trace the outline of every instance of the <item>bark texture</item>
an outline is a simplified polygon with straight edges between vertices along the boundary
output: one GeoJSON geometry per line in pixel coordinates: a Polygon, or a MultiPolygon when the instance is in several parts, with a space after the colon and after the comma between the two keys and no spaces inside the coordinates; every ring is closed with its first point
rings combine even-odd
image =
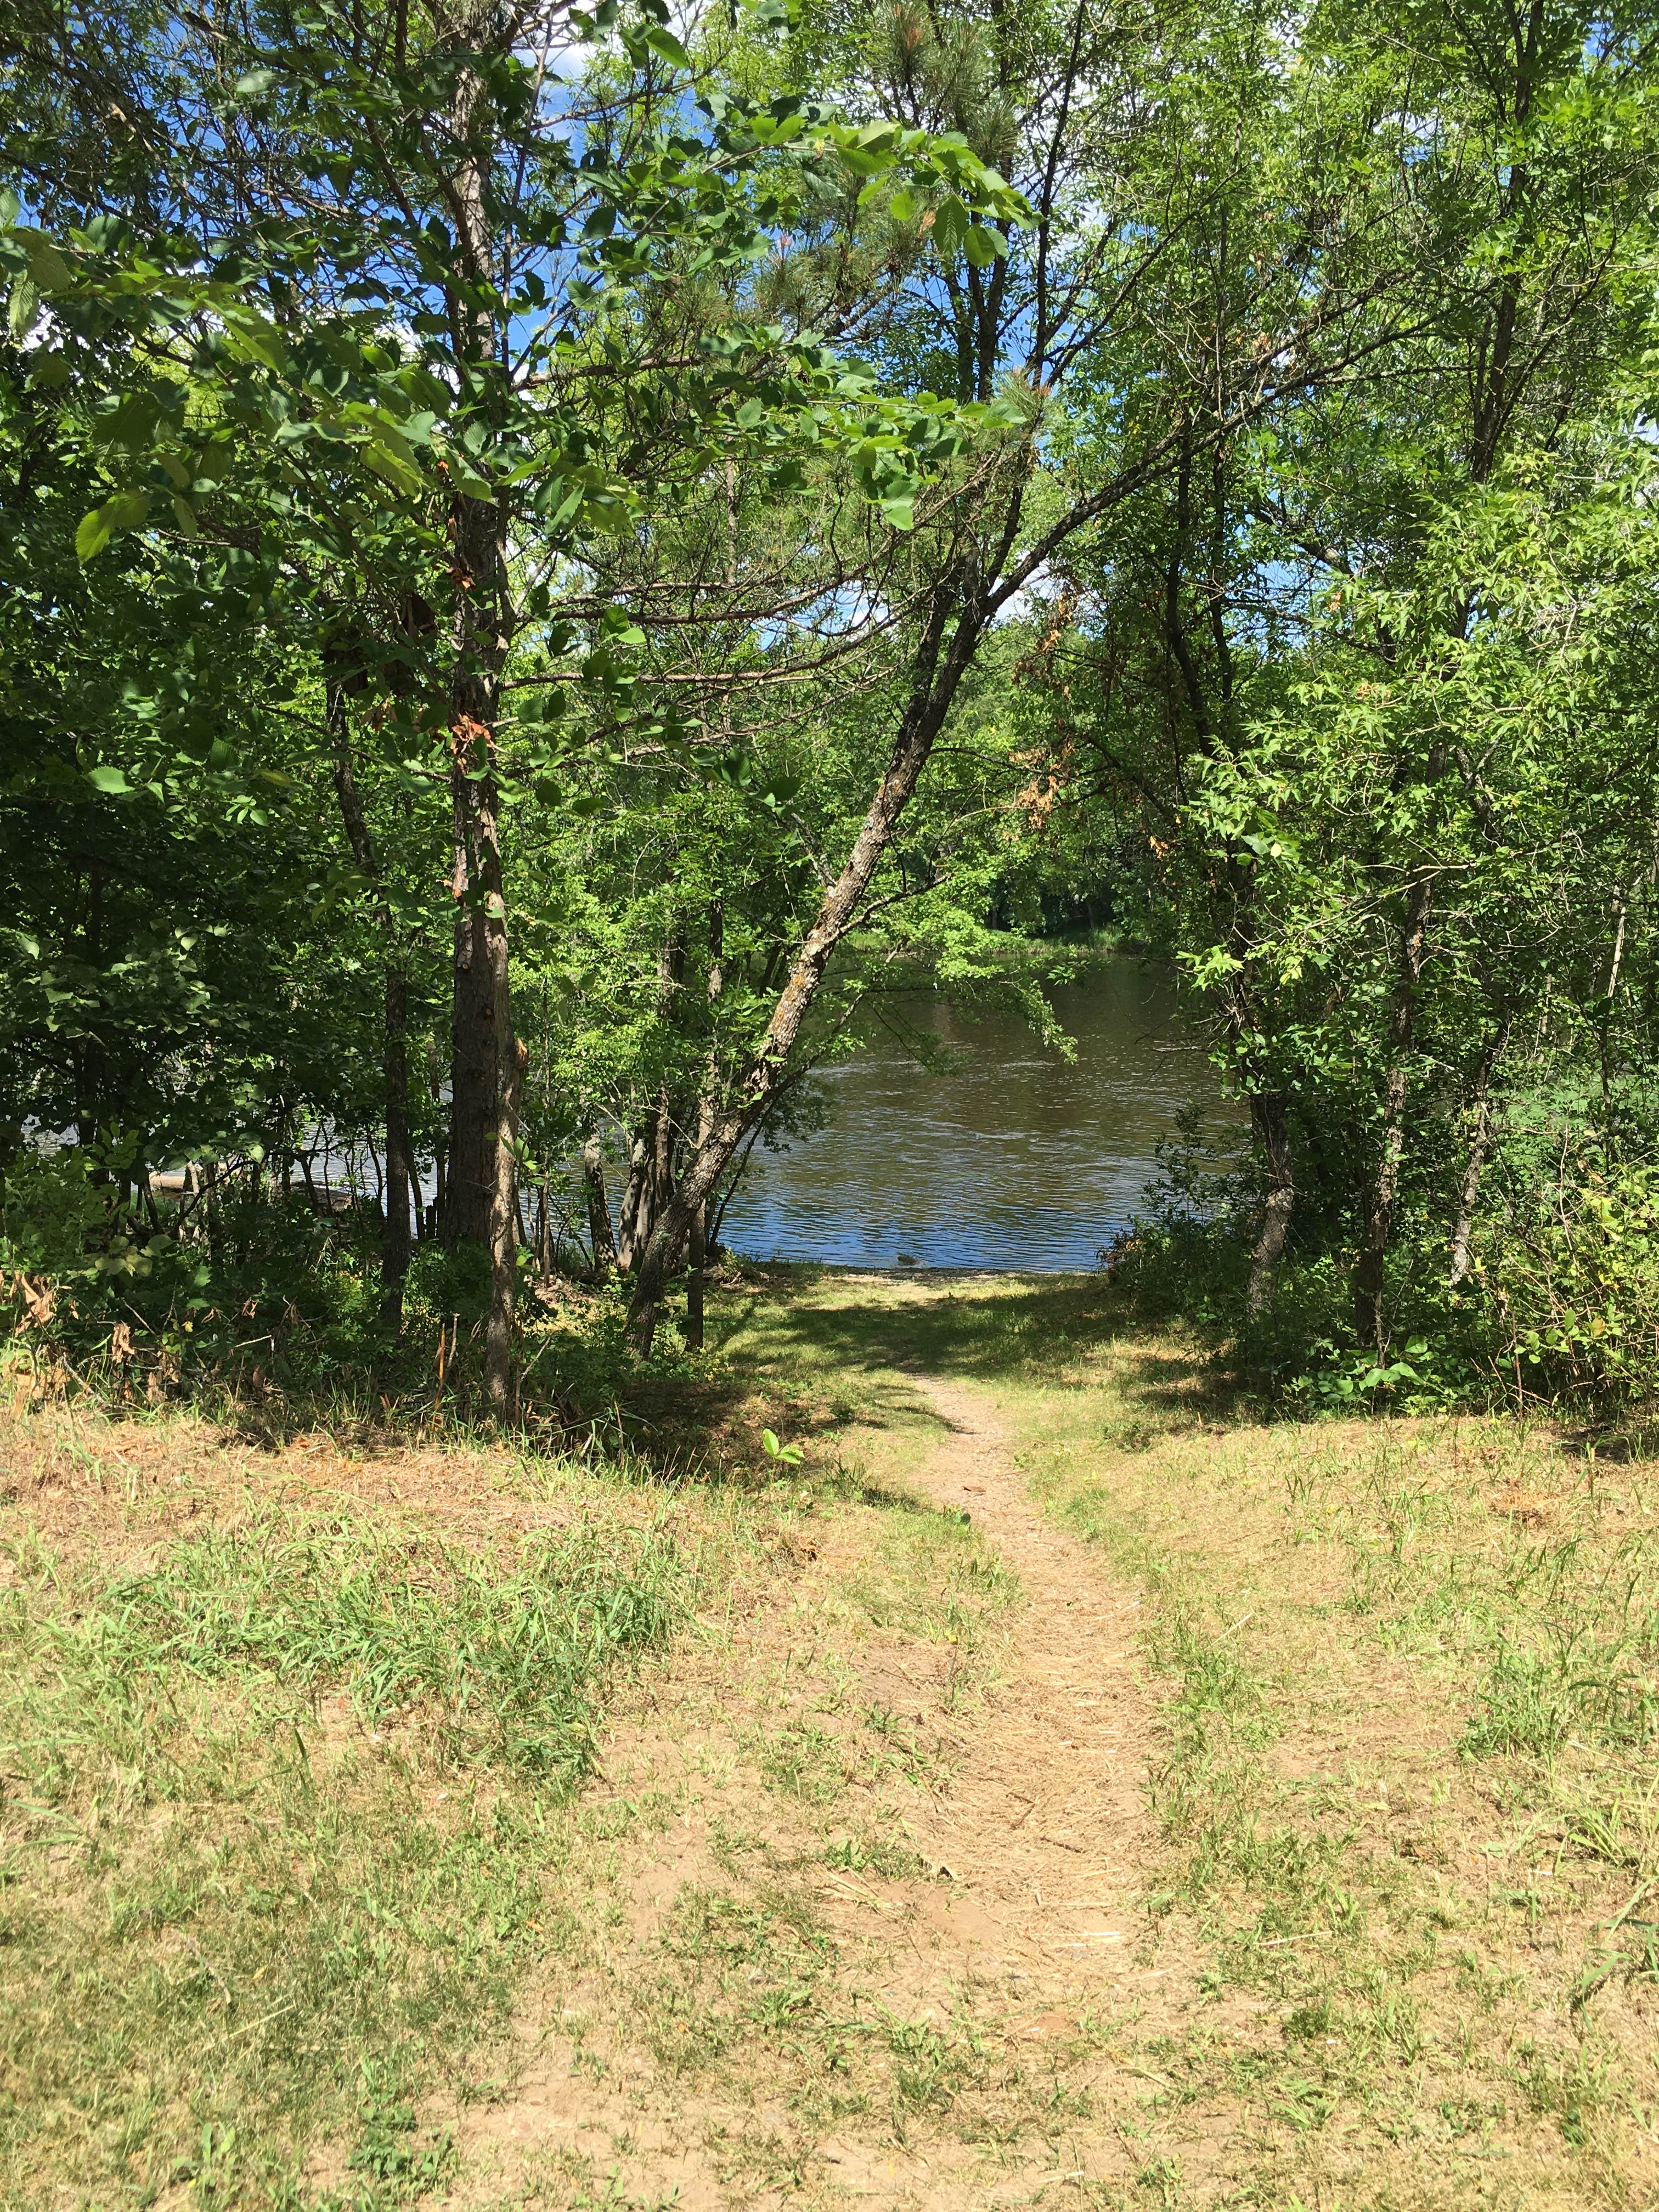
{"type": "Polygon", "coordinates": [[[1261,1221],[1252,1254],[1247,1300],[1249,1311],[1254,1316],[1263,1312],[1270,1303],[1273,1276],[1285,1247],[1295,1201],[1294,1159],[1291,1142],[1287,1100],[1283,1093],[1263,1093],[1251,1098],[1250,1108],[1254,1133],[1263,1152],[1267,1173],[1267,1193],[1261,1221]]]}
{"type": "Polygon", "coordinates": [[[653,1212],[651,1183],[655,1146],[654,1109],[635,1129],[630,1144],[629,1171],[620,1211],[618,1263],[623,1273],[631,1272],[651,1233],[653,1212]]]}
{"type": "Polygon", "coordinates": [[[605,1182],[603,1148],[598,1133],[589,1136],[583,1149],[582,1170],[595,1281],[602,1282],[617,1270],[617,1258],[605,1182]]]}
{"type": "Polygon", "coordinates": [[[455,823],[455,913],[452,968],[450,1121],[441,1226],[444,1246],[453,1253],[465,1243],[487,1243],[495,1181],[494,1143],[498,1118],[493,987],[484,916],[477,899],[472,825],[475,797],[459,763],[453,772],[455,823]]]}

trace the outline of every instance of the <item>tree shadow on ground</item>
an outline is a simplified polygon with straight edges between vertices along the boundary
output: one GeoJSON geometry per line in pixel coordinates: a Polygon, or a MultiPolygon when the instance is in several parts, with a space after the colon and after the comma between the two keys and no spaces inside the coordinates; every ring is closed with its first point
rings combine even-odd
{"type": "Polygon", "coordinates": [[[398,1351],[398,1374],[340,1373],[327,1391],[271,1388],[258,1372],[220,1375],[198,1407],[231,1443],[277,1451],[307,1431],[321,1432],[371,1455],[412,1448],[476,1447],[491,1439],[536,1458],[589,1457],[654,1478],[767,1487],[781,1472],[764,1448],[765,1429],[805,1443],[851,1425],[893,1433],[937,1430],[940,1417],[927,1399],[924,1377],[1062,1392],[1097,1388],[1109,1377],[1124,1445],[1238,1417],[1240,1386],[1224,1362],[1222,1341],[1171,1317],[1147,1314],[1104,1276],[873,1275],[799,1265],[744,1266],[709,1291],[707,1358],[676,1351],[672,1329],[662,1335],[662,1358],[640,1367],[617,1346],[570,1340],[562,1356],[545,1360],[507,1432],[492,1431],[486,1417],[479,1331],[451,1327],[447,1359],[435,1330],[411,1326],[398,1351]]]}
{"type": "Polygon", "coordinates": [[[879,1425],[924,1413],[924,1401],[902,1377],[930,1376],[994,1386],[1081,1389],[1099,1386],[1108,1372],[1127,1412],[1152,1430],[1188,1429],[1239,1416],[1241,1382],[1225,1364],[1224,1340],[1139,1310],[1104,1276],[946,1278],[931,1281],[803,1270],[774,1270],[765,1286],[742,1303],[721,1301],[710,1336],[734,1369],[767,1375],[830,1377],[842,1392],[858,1394],[860,1419],[879,1425]]]}

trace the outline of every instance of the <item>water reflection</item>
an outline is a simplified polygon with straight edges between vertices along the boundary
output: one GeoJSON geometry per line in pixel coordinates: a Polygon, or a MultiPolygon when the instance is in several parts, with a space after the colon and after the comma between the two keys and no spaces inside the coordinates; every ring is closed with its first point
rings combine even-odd
{"type": "Polygon", "coordinates": [[[902,1265],[1058,1270],[1093,1267],[1100,1249],[1139,1205],[1159,1139],[1173,1134],[1177,1111],[1192,1098],[1216,1099],[1215,1081],[1201,1049],[1177,1027],[1169,981],[1127,956],[1055,994],[1060,1018],[1079,1043],[1074,1061],[1045,1051],[1025,1024],[1008,1016],[966,1020],[944,1001],[921,998],[906,1006],[908,1018],[965,1055],[951,1075],[932,1075],[885,1039],[817,1079],[830,1118],[824,1129],[775,1155],[757,1151],[745,1183],[726,1214],[724,1240],[738,1253],[878,1267],[902,1265]]]}

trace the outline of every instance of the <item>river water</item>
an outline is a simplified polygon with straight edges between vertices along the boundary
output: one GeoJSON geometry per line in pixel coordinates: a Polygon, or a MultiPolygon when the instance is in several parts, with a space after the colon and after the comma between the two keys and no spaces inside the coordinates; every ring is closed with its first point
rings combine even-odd
{"type": "Polygon", "coordinates": [[[945,1000],[921,995],[903,1002],[903,1016],[953,1053],[951,1073],[931,1073],[890,1037],[878,1034],[856,1056],[815,1078],[826,1126],[774,1154],[758,1149],[725,1218],[722,1241],[739,1254],[879,1268],[907,1266],[1058,1271],[1093,1267],[1100,1250],[1139,1205],[1159,1141],[1173,1134],[1179,1109],[1194,1098],[1217,1102],[1216,1083],[1200,1044],[1179,1027],[1169,981],[1133,956],[1118,956],[1054,996],[1060,1022],[1078,1043],[1074,1060],[1046,1049],[1025,1024],[1009,1014],[966,1018],[945,1000]]]}

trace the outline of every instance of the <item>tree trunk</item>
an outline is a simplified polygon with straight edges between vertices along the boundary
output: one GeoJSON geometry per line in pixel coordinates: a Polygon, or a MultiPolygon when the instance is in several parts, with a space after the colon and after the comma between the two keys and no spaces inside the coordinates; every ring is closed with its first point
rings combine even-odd
{"type": "Polygon", "coordinates": [[[1252,1253],[1247,1300],[1248,1310],[1254,1316],[1264,1312],[1270,1303],[1273,1278],[1285,1249],[1295,1200],[1294,1160],[1291,1144],[1286,1098],[1283,1093],[1261,1093],[1250,1098],[1250,1110],[1254,1133],[1264,1153],[1267,1170],[1267,1195],[1260,1229],[1252,1253]]]}
{"type": "Polygon", "coordinates": [[[654,1222],[672,1194],[675,1144],[675,1117],[668,1086],[665,1084],[660,1087],[653,1112],[652,1149],[648,1169],[651,1222],[654,1222]]]}
{"type": "Polygon", "coordinates": [[[789,1056],[836,946],[854,925],[865,895],[914,792],[976,646],[985,617],[978,593],[957,571],[941,580],[933,592],[917,658],[918,671],[884,777],[841,872],[826,890],[762,1039],[725,1105],[719,1107],[678,1188],[654,1224],[638,1266],[629,1319],[636,1346],[648,1352],[665,1286],[690,1234],[693,1216],[708,1200],[748,1129],[763,1115],[786,1074],[789,1056]],[[940,665],[946,628],[953,613],[957,618],[940,665]]]}
{"type": "MultiPolygon", "coordinates": [[[[689,1350],[702,1350],[705,1329],[705,1277],[707,1255],[708,1198],[704,1196],[693,1211],[689,1234],[690,1261],[687,1296],[686,1342],[689,1350]]],[[[709,959],[706,996],[711,1016],[723,988],[723,901],[718,897],[711,902],[708,915],[709,959]]],[[[699,1152],[707,1141],[714,1123],[718,1065],[718,1041],[711,1036],[704,1091],[699,1102],[696,1143],[699,1152]]],[[[728,493],[732,478],[728,469],[728,493]]]]}
{"type": "Polygon", "coordinates": [[[582,1167],[595,1282],[604,1282],[616,1269],[618,1262],[605,1184],[603,1149],[597,1132],[588,1138],[583,1149],[582,1167]]]}
{"type": "Polygon", "coordinates": [[[648,1115],[635,1131],[630,1146],[629,1173],[621,1207],[618,1263],[622,1272],[629,1272],[645,1247],[652,1229],[651,1168],[654,1155],[654,1119],[648,1115]]]}
{"type": "MultiPolygon", "coordinates": [[[[1426,872],[1410,891],[1395,988],[1389,1009],[1387,1042],[1388,1055],[1381,1132],[1354,1286],[1356,1329],[1361,1345],[1382,1352],[1385,1334],[1382,1298],[1384,1269],[1392,1237],[1404,1148],[1405,1112],[1409,1093],[1409,1058],[1413,1037],[1417,988],[1427,955],[1427,929],[1432,899],[1432,878],[1426,872]]],[[[1442,759],[1437,769],[1431,762],[1431,777],[1444,769],[1442,759]]]]}
{"type": "Polygon", "coordinates": [[[477,787],[467,779],[464,757],[451,771],[455,822],[455,872],[453,886],[458,903],[453,933],[450,1126],[442,1219],[443,1243],[452,1254],[465,1243],[484,1244],[489,1238],[495,1179],[494,1145],[499,1116],[493,987],[485,916],[477,890],[476,859],[471,848],[477,787]]]}
{"type": "MultiPolygon", "coordinates": [[[[518,1224],[516,1182],[518,1113],[527,1054],[523,1043],[509,1036],[506,1066],[499,1071],[500,1116],[495,1148],[496,1184],[491,1224],[491,1299],[486,1333],[485,1385],[491,1416],[506,1421],[513,1413],[512,1358],[516,1297],[518,1224]]],[[[506,969],[504,932],[500,968],[504,979],[506,969]]]]}
{"type": "MultiPolygon", "coordinates": [[[[521,1060],[512,1030],[508,929],[499,833],[495,748],[501,679],[511,626],[503,517],[498,501],[456,493],[450,514],[453,656],[448,696],[457,914],[453,958],[451,1118],[446,1240],[452,1251],[468,1241],[487,1243],[491,1258],[491,1309],[486,1335],[486,1387],[492,1410],[504,1412],[508,1395],[514,1285],[517,1086],[521,1060]]],[[[447,305],[484,416],[490,415],[501,384],[501,332],[486,301],[501,277],[489,204],[489,167],[496,131],[488,72],[467,63],[456,70],[449,133],[459,158],[446,186],[454,218],[455,252],[447,305]]],[[[507,18],[486,8],[470,25],[484,52],[500,52],[507,18]]]]}
{"type": "Polygon", "coordinates": [[[1449,1287],[1456,1290],[1468,1275],[1474,1214],[1492,1131],[1491,1075],[1507,1043],[1509,1026],[1507,1020],[1486,1044],[1477,1069],[1472,1102],[1473,1121],[1451,1243],[1449,1287]]]}
{"type": "Polygon", "coordinates": [[[387,889],[355,782],[345,696],[352,680],[343,661],[328,678],[326,710],[332,744],[334,779],[339,808],[354,860],[372,890],[376,927],[385,957],[382,1054],[386,1152],[382,1199],[380,1322],[395,1335],[401,1328],[404,1286],[409,1267],[412,1151],[408,1112],[407,989],[387,889]]]}

